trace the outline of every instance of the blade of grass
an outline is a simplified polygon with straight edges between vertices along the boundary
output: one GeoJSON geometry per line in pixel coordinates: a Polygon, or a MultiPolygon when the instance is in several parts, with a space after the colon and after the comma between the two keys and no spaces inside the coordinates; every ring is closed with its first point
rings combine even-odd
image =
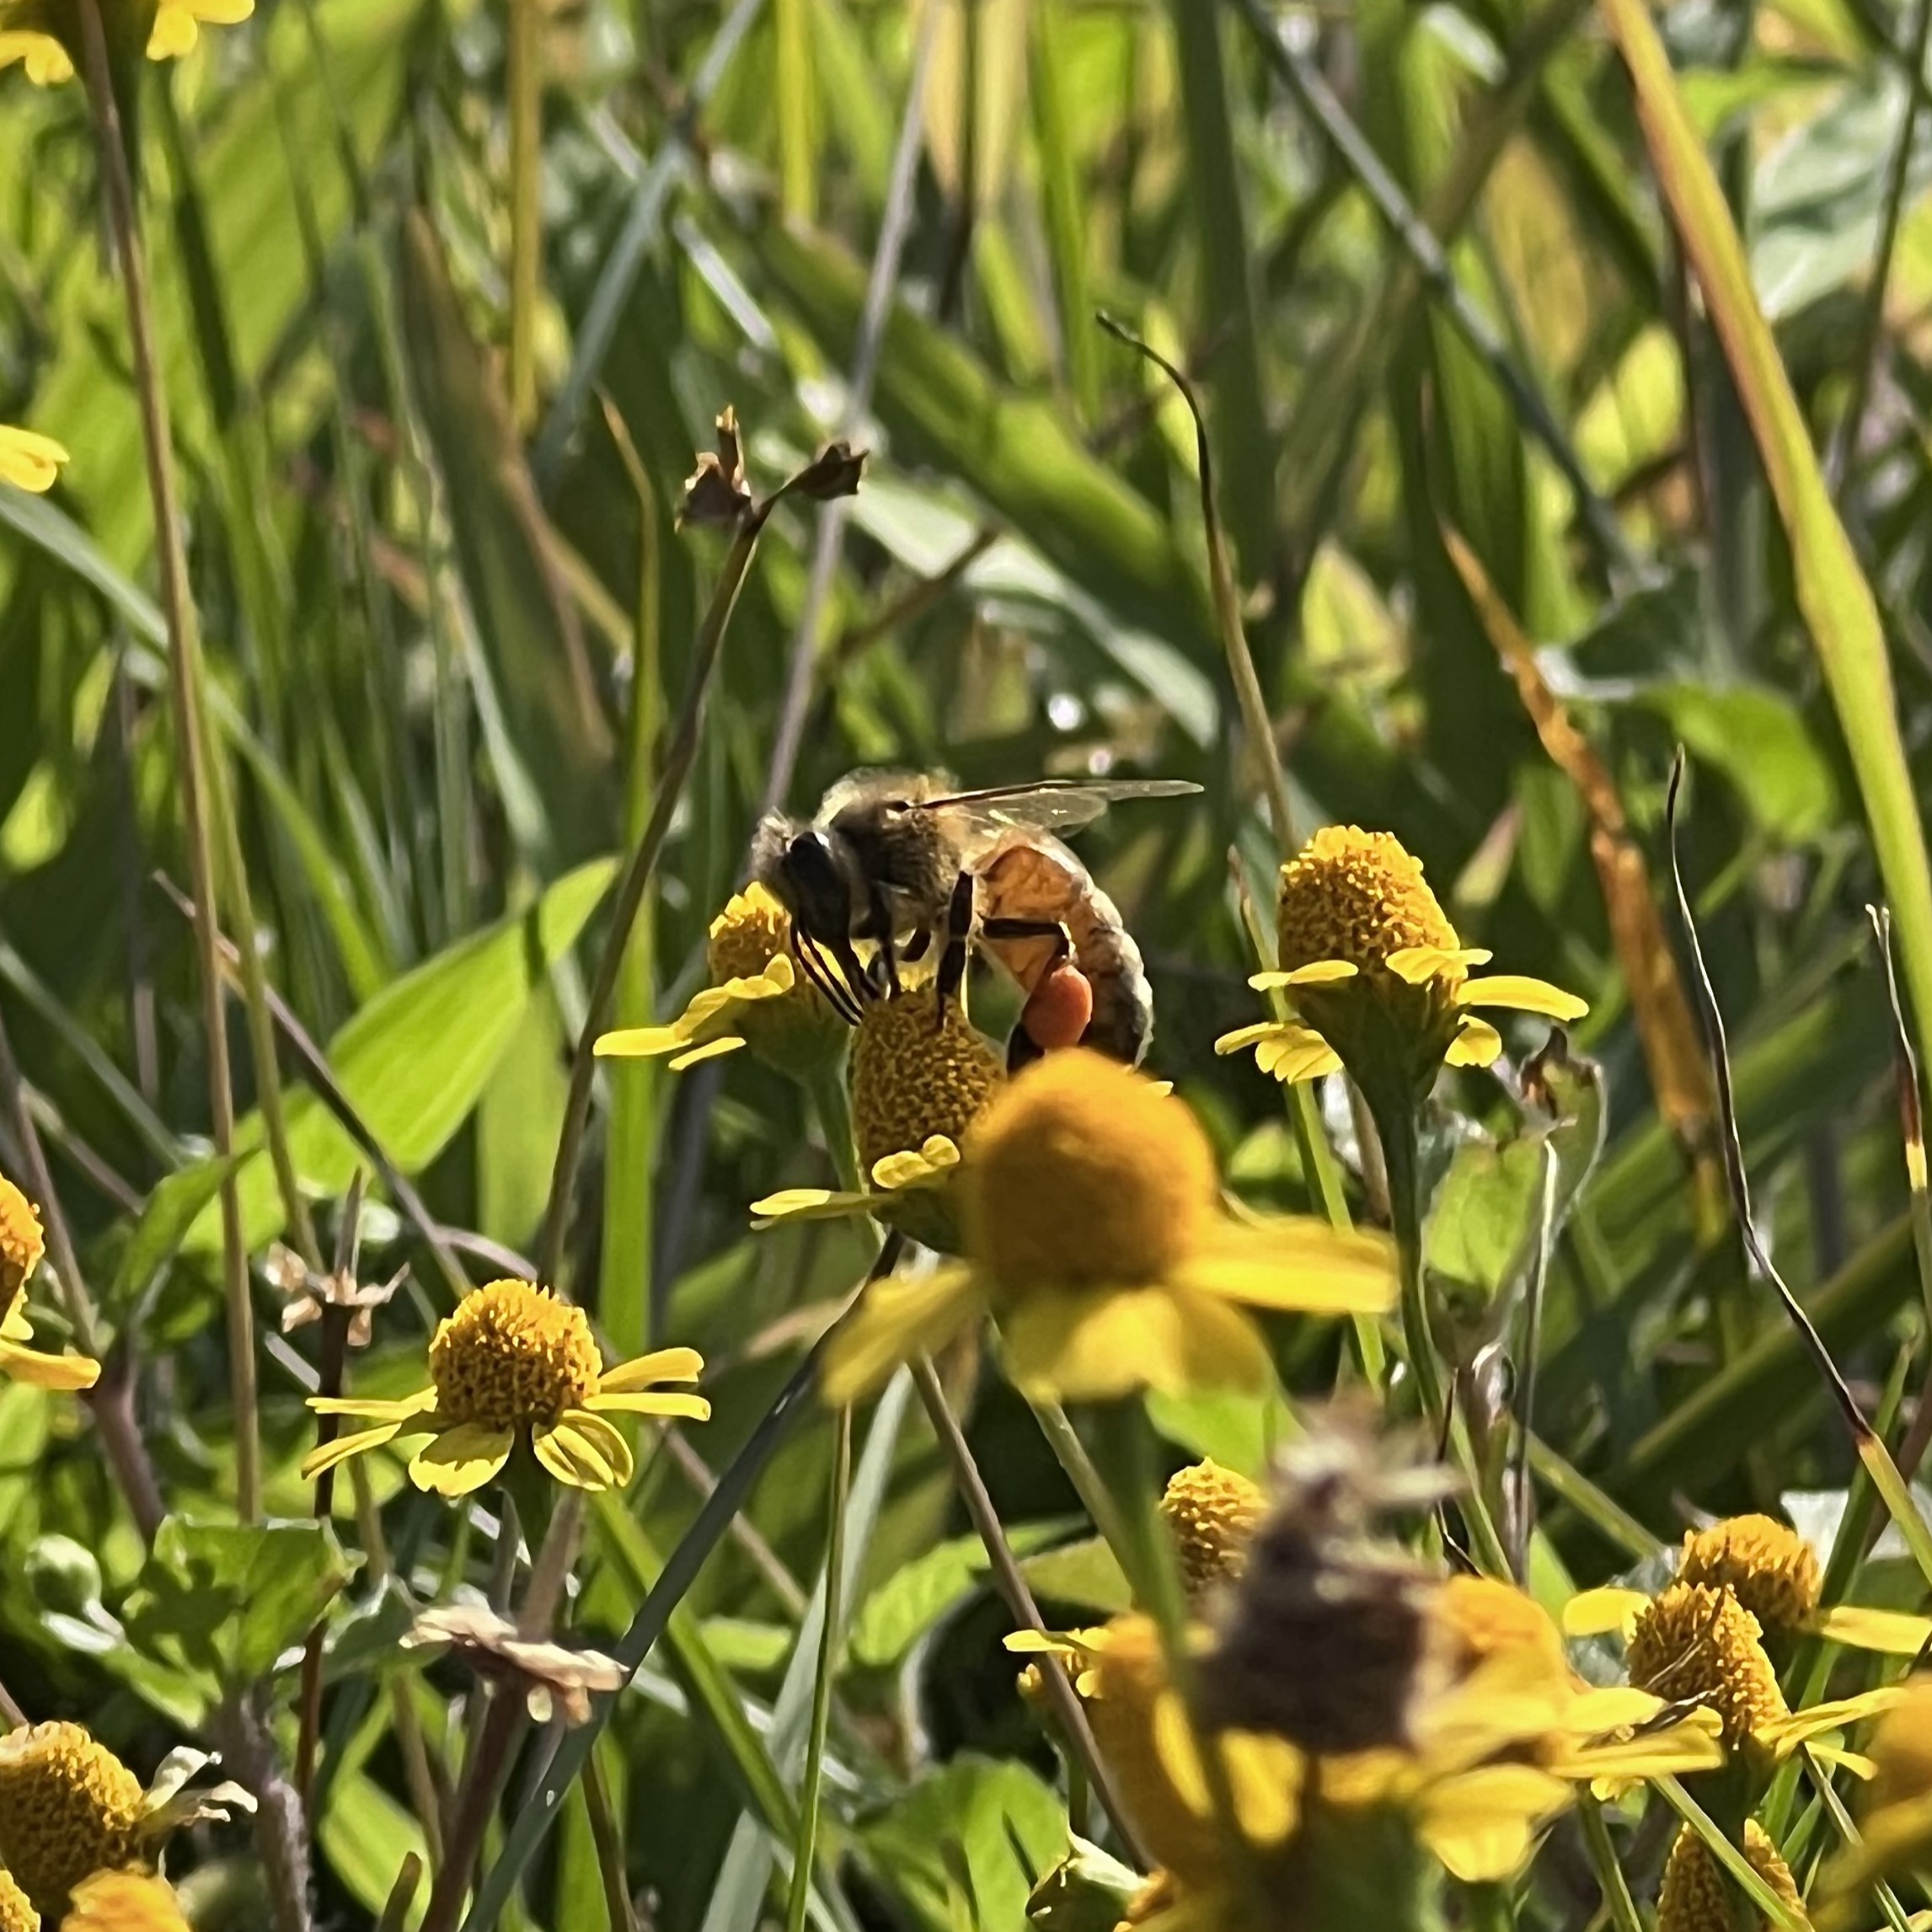
{"type": "Polygon", "coordinates": [[[1600,0],[1601,13],[1627,66],[1655,169],[1744,406],[1790,548],[1796,604],[1818,656],[1859,784],[1879,870],[1900,929],[1907,985],[1920,1028],[1932,1025],[1932,871],[1897,716],[1895,693],[1878,607],[1824,481],[1801,407],[1753,290],[1746,254],[1713,167],[1694,129],[1654,20],[1642,0],[1600,0]]]}

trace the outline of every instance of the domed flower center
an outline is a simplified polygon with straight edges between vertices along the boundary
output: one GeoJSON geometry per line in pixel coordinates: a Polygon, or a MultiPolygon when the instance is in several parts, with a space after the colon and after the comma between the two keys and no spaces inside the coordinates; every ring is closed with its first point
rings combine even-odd
{"type": "Polygon", "coordinates": [[[0,1175],[0,1317],[4,1315],[41,1259],[44,1250],[43,1228],[35,1210],[19,1188],[0,1175]]]}
{"type": "Polygon", "coordinates": [[[452,1421],[476,1423],[494,1429],[552,1423],[566,1409],[580,1405],[597,1391],[602,1362],[583,1311],[527,1282],[505,1279],[471,1292],[439,1327],[430,1349],[430,1368],[441,1415],[452,1421]]]}
{"type": "Polygon", "coordinates": [[[1501,1655],[1534,1653],[1555,1682],[1566,1682],[1570,1674],[1561,1638],[1553,1621],[1531,1598],[1512,1586],[1493,1579],[1458,1574],[1446,1581],[1432,1599],[1433,1610],[1448,1639],[1457,1673],[1464,1674],[1501,1655]]]}
{"type": "Polygon", "coordinates": [[[1365,972],[1381,972],[1389,954],[1419,946],[1456,951],[1459,939],[1423,877],[1422,866],[1391,833],[1330,826],[1318,832],[1281,871],[1277,912],[1280,966],[1288,971],[1320,961],[1345,961],[1365,972]]]}
{"type": "Polygon", "coordinates": [[[1822,1591],[1822,1567],[1811,1547],[1790,1528],[1765,1515],[1753,1514],[1728,1518],[1686,1535],[1678,1571],[1679,1582],[1727,1587],[1767,1632],[1777,1636],[1797,1632],[1818,1608],[1822,1591]]]}
{"type": "Polygon", "coordinates": [[[0,1869],[0,1932],[39,1932],[40,1920],[25,1893],[3,1869],[0,1869]]]}
{"type": "Polygon", "coordinates": [[[1664,1590],[1640,1616],[1627,1647],[1627,1660],[1631,1683],[1668,1701],[1694,1699],[1718,1713],[1727,1747],[1746,1743],[1790,1715],[1762,1642],[1761,1624],[1727,1589],[1678,1581],[1664,1590]]]}
{"type": "Polygon", "coordinates": [[[940,1134],[957,1144],[1003,1078],[989,1044],[966,1022],[956,999],[949,1002],[943,1026],[938,1023],[936,988],[929,982],[866,1005],[852,1047],[851,1092],[859,1153],[865,1174],[886,1155],[919,1148],[927,1138],[940,1134]]]}
{"type": "Polygon", "coordinates": [[[136,1860],[143,1796],[140,1783],[119,1759],[78,1725],[55,1721],[14,1731],[0,1739],[0,1860],[36,1910],[52,1918],[65,1911],[72,1887],[99,1870],[128,1865],[136,1860]]]}
{"type": "Polygon", "coordinates": [[[1015,1301],[1040,1292],[1124,1287],[1160,1281],[1190,1252],[1215,1201],[1216,1169],[1210,1143],[1190,1110],[1128,1068],[1089,1050],[1075,1048],[1051,1055],[1031,1066],[993,1100],[975,1126],[962,1169],[969,1250],[991,1273],[1002,1293],[1015,1301]]]}
{"type": "Polygon", "coordinates": [[[717,985],[732,978],[753,977],[762,972],[773,958],[789,952],[791,924],[784,908],[766,887],[755,882],[743,892],[732,897],[709,928],[708,964],[712,982],[717,985]]]}
{"type": "Polygon", "coordinates": [[[1202,1595],[1218,1585],[1236,1580],[1244,1569],[1251,1536],[1266,1510],[1266,1499],[1257,1485],[1210,1460],[1179,1470],[1169,1481],[1159,1507],[1175,1544],[1185,1586],[1190,1597],[1202,1595]]]}
{"type": "MultiPolygon", "coordinates": [[[[1704,1840],[1688,1826],[1681,1830],[1667,1860],[1659,1897],[1658,1932],[1732,1932],[1738,1923],[1732,1912],[1733,1891],[1704,1840]]],[[[1748,1862],[1773,1892],[1804,1919],[1803,1903],[1789,1868],[1772,1839],[1754,1818],[1746,1820],[1743,1848],[1748,1862]]],[[[1762,1914],[1753,1914],[1753,1924],[1762,1928],[1769,1923],[1762,1914]]]]}

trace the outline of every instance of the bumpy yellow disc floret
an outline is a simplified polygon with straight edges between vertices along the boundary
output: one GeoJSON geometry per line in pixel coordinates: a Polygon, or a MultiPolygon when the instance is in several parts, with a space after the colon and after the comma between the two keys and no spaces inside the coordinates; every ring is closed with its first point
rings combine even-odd
{"type": "Polygon", "coordinates": [[[597,1392],[602,1361],[583,1311],[525,1282],[502,1280],[472,1292],[439,1327],[431,1345],[429,1363],[440,1416],[450,1421],[477,1423],[491,1429],[553,1422],[566,1410],[581,1406],[597,1392]]]}
{"type": "Polygon", "coordinates": [[[1796,1633],[1819,1607],[1822,1589],[1822,1570],[1814,1551],[1795,1531],[1766,1515],[1748,1514],[1722,1520],[1705,1529],[1687,1533],[1677,1573],[1679,1582],[1728,1587],[1767,1633],[1779,1635],[1796,1633]]]}
{"type": "Polygon", "coordinates": [[[1723,1741],[1729,1747],[1766,1739],[1790,1714],[1763,1645],[1760,1623],[1727,1589],[1678,1582],[1665,1589],[1640,1616],[1629,1640],[1627,1659],[1631,1683],[1668,1701],[1694,1700],[1717,1712],[1723,1726],[1723,1741]]]}
{"type": "Polygon", "coordinates": [[[1425,880],[1421,864],[1392,833],[1330,826],[1317,832],[1281,872],[1277,911],[1280,964],[1287,970],[1322,961],[1345,961],[1365,972],[1382,971],[1389,954],[1419,946],[1454,952],[1460,944],[1455,931],[1425,880]]]}
{"type": "Polygon", "coordinates": [[[40,1921],[30,1902],[8,1873],[0,1868],[0,1932],[39,1932],[40,1921]]]}
{"type": "Polygon", "coordinates": [[[1160,1281],[1190,1250],[1216,1202],[1216,1169],[1210,1143],[1189,1110],[1127,1068],[1094,1052],[1069,1052],[1049,1056],[988,1105],[968,1143],[965,1180],[968,1241],[1004,1297],[1016,1301],[1040,1290],[1074,1291],[1160,1281]]]}
{"type": "Polygon", "coordinates": [[[1257,1485],[1209,1459],[1176,1472],[1168,1483],[1159,1508],[1174,1540],[1189,1596],[1201,1596],[1223,1583],[1235,1581],[1244,1570],[1253,1532],[1266,1510],[1266,1498],[1257,1485]]]}
{"type": "Polygon", "coordinates": [[[887,1155],[918,1149],[932,1136],[942,1136],[957,1144],[1003,1078],[990,1045],[967,1022],[956,999],[948,1003],[943,1026],[938,1023],[936,988],[929,982],[866,1005],[852,1049],[851,1092],[859,1155],[865,1172],[887,1155]]]}
{"type": "Polygon", "coordinates": [[[96,1871],[131,1864],[137,1857],[144,1793],[138,1780],[117,1758],[78,1725],[51,1721],[0,1737],[0,1859],[38,1911],[51,1917],[65,1910],[71,1887],[96,1871]]]}
{"type": "Polygon", "coordinates": [[[37,1212],[19,1189],[3,1176],[0,1176],[0,1314],[3,1314],[34,1271],[44,1253],[44,1231],[37,1212]]]}
{"type": "MultiPolygon", "coordinates": [[[[1704,1839],[1688,1827],[1681,1830],[1669,1856],[1660,1890],[1657,1932],[1732,1932],[1738,1923],[1732,1912],[1733,1889],[1704,1839]]],[[[1754,1819],[1745,1822],[1744,1850],[1750,1865],[1779,1900],[1803,1916],[1803,1905],[1789,1867],[1768,1833],[1754,1819]]],[[[1755,1914],[1751,1923],[1761,1928],[1769,1924],[1763,1913],[1755,1914]]]]}
{"type": "Polygon", "coordinates": [[[742,893],[735,895],[709,925],[707,953],[709,976],[714,984],[762,973],[773,959],[789,953],[791,924],[784,907],[765,887],[755,884],[742,893]]]}

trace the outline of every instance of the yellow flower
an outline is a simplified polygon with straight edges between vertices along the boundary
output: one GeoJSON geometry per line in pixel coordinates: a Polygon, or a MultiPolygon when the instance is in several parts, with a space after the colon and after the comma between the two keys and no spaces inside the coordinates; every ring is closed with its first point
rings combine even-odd
{"type": "MultiPolygon", "coordinates": [[[[1748,1514],[1719,1520],[1708,1528],[1685,1533],[1674,1581],[1727,1588],[1756,1619],[1764,1636],[1776,1642],[1809,1634],[1841,1644],[1898,1656],[1915,1656],[1932,1638],[1932,1618],[1849,1605],[1827,1606],[1822,1603],[1822,1576],[1816,1555],[1795,1531],[1766,1515],[1748,1514]]],[[[1627,1637],[1651,1601],[1647,1592],[1620,1587],[1607,1587],[1581,1592],[1564,1608],[1564,1629],[1573,1636],[1622,1630],[1627,1637]]]]}
{"type": "Polygon", "coordinates": [[[91,1388],[99,1378],[99,1363],[78,1354],[51,1356],[28,1347],[34,1334],[24,1308],[25,1287],[44,1254],[44,1234],[36,1210],[14,1185],[0,1175],[0,1375],[51,1389],[78,1390],[91,1388]]]}
{"type": "Polygon", "coordinates": [[[859,1192],[811,1188],[786,1189],[752,1204],[752,1213],[764,1223],[869,1214],[939,1252],[958,1252],[961,1237],[954,1197],[961,1140],[1005,1078],[993,1049],[970,1025],[955,999],[939,1024],[935,986],[929,981],[907,985],[896,996],[867,1003],[854,1033],[848,1069],[856,1148],[871,1187],[859,1192]]]}
{"type": "Polygon", "coordinates": [[[433,1436],[409,1464],[409,1474],[419,1488],[452,1497],[469,1493],[496,1477],[526,1432],[539,1464],[559,1481],[595,1492],[627,1485],[634,1471],[631,1450],[610,1417],[624,1414],[707,1420],[710,1405],[700,1395],[658,1388],[659,1383],[694,1382],[703,1373],[703,1359],[690,1348],[665,1349],[607,1370],[583,1310],[527,1282],[503,1279],[471,1292],[436,1331],[429,1354],[430,1386],[399,1401],[311,1397],[309,1405],[321,1414],[356,1417],[377,1425],[315,1449],[302,1465],[305,1480],[403,1436],[433,1436]]]}
{"type": "Polygon", "coordinates": [[[73,1887],[73,1907],[62,1924],[62,1932],[190,1932],[172,1888],[160,1877],[135,1871],[108,1871],[97,1874],[73,1887]]]}
{"type": "MultiPolygon", "coordinates": [[[[1680,1830],[1667,1863],[1659,1897],[1657,1932],[1733,1932],[1739,1922],[1732,1913],[1734,1889],[1702,1838],[1688,1826],[1680,1830]]],[[[1743,1849],[1749,1864],[1779,1900],[1803,1918],[1804,1906],[1790,1870],[1773,1840],[1754,1818],[1745,1821],[1743,1849]]],[[[1762,1929],[1769,1924],[1762,1913],[1754,1913],[1751,1923],[1762,1929]]]]}
{"type": "MultiPolygon", "coordinates": [[[[1008,1650],[1068,1660],[1100,1753],[1148,1852],[1175,1880],[1196,1889],[1212,1889],[1225,1873],[1226,1860],[1207,1776],[1185,1709],[1169,1678],[1158,1627],[1149,1617],[1133,1614],[1117,1617],[1103,1627],[1048,1636],[1025,1631],[1007,1638],[1008,1650]]],[[[1288,1838],[1298,1821],[1304,1760],[1291,1744],[1276,1737],[1228,1729],[1214,1740],[1243,1836],[1258,1850],[1280,1844],[1288,1838]]]]}
{"type": "MultiPolygon", "coordinates": [[[[0,425],[0,480],[31,492],[42,493],[51,488],[61,466],[70,459],[67,449],[50,437],[21,428],[0,425]]],[[[38,38],[0,33],[0,67],[15,57],[27,61],[29,75],[46,71],[45,56],[39,51],[36,44],[12,45],[17,40],[27,44],[38,38]]],[[[57,43],[45,42],[58,52],[57,43]]]]}
{"type": "Polygon", "coordinates": [[[0,1861],[38,1913],[52,1917],[67,1908],[69,1892],[95,1873],[147,1863],[158,1841],[178,1825],[202,1818],[224,1818],[230,1806],[253,1809],[253,1799],[231,1785],[200,1795],[186,1790],[190,1779],[211,1761],[206,1754],[185,1750],[170,1755],[147,1790],[119,1758],[78,1724],[50,1721],[0,1736],[0,1861]]]}
{"type": "Polygon", "coordinates": [[[25,1894],[6,1870],[0,1867],[0,1932],[40,1932],[40,1919],[25,1894]]]}
{"type": "Polygon", "coordinates": [[[1860,1923],[1864,1896],[1874,1881],[1889,1873],[1910,1871],[1923,1865],[1932,1846],[1932,1676],[1918,1675],[1901,1685],[1897,1703],[1881,1717],[1874,1730],[1870,1749],[1872,1776],[1859,1837],[1828,1865],[1820,1881],[1818,1922],[1833,1931],[1860,1923]]]}
{"type": "Polygon", "coordinates": [[[1259,1387],[1270,1370],[1265,1341],[1238,1303],[1329,1314],[1383,1312],[1395,1292],[1389,1250],[1379,1238],[1341,1234],[1312,1218],[1234,1221],[1218,1207],[1212,1149],[1191,1111],[1133,1071],[1087,1049],[1049,1054],[994,1094],[967,1132],[958,1179],[966,1260],[919,1278],[878,1282],[832,1339],[825,1383],[829,1400],[847,1403],[879,1383],[911,1352],[938,1346],[984,1310],[998,1323],[1011,1378],[1030,1396],[1106,1400],[1142,1388],[1259,1387]]]}
{"type": "Polygon", "coordinates": [[[674,1072],[745,1047],[779,1070],[797,1078],[835,1063],[845,1051],[848,1030],[816,987],[799,973],[792,952],[789,915],[764,886],[756,882],[732,898],[709,929],[708,965],[711,983],[694,996],[681,1015],[668,1025],[615,1030],[599,1036],[592,1051],[600,1057],[648,1057],[668,1055],[674,1072]]]}
{"type": "Polygon", "coordinates": [[[1216,1041],[1223,1055],[1253,1046],[1261,1069],[1287,1083],[1301,1082],[1346,1068],[1359,1081],[1376,1084],[1392,1077],[1425,1087],[1441,1064],[1486,1066],[1501,1052],[1501,1036],[1471,1008],[1511,1008],[1572,1021],[1587,1011],[1586,1002],[1542,981],[1517,974],[1472,977],[1469,968],[1488,963],[1488,951],[1464,947],[1423,877],[1421,864],[1389,833],[1330,826],[1317,832],[1281,873],[1277,913],[1279,970],[1254,975],[1250,985],[1288,994],[1297,1018],[1242,1028],[1216,1041]]]}
{"type": "Polygon", "coordinates": [[[1716,1714],[1726,1747],[1777,1760],[1789,1755],[1799,1744],[1887,1709],[1899,1699],[1897,1688],[1880,1689],[1792,1713],[1763,1648],[1762,1624],[1726,1586],[1673,1582],[1645,1607],[1626,1639],[1626,1662],[1631,1684],[1672,1703],[1694,1703],[1716,1714]]]}
{"type": "Polygon", "coordinates": [[[1176,1472],[1166,1485],[1159,1510],[1175,1543],[1185,1584],[1191,1599],[1202,1598],[1221,1584],[1238,1580],[1245,1565],[1250,1541],[1267,1507],[1266,1496],[1255,1483],[1209,1459],[1176,1472]]]}

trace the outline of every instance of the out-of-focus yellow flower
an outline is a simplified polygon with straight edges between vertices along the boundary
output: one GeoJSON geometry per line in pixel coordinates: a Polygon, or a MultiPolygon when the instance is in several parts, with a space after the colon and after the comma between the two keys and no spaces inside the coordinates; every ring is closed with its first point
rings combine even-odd
{"type": "Polygon", "coordinates": [[[399,1437],[428,1434],[434,1438],[410,1461],[409,1474],[419,1488],[452,1497],[470,1493],[495,1477],[526,1435],[540,1466],[562,1483],[595,1492],[627,1485],[635,1470],[631,1449],[610,1418],[624,1414],[705,1421],[710,1407],[704,1397],[659,1385],[696,1381],[703,1372],[702,1357],[690,1348],[667,1348],[606,1370],[583,1310],[525,1281],[503,1280],[472,1291],[436,1330],[429,1353],[430,1385],[414,1395],[390,1402],[357,1398],[310,1398],[318,1413],[359,1418],[377,1425],[317,1448],[302,1464],[303,1478],[312,1480],[350,1458],[382,1447],[399,1437]]]}
{"type": "MultiPolygon", "coordinates": [[[[1686,1532],[1674,1581],[1727,1589],[1758,1622],[1763,1636],[1776,1642],[1807,1634],[1844,1645],[1898,1656],[1916,1656],[1932,1638],[1932,1617],[1848,1605],[1823,1605],[1822,1570],[1810,1546],[1793,1529],[1766,1515],[1749,1514],[1721,1519],[1707,1528],[1686,1532]]],[[[1564,1628],[1571,1635],[1622,1630],[1627,1638],[1651,1600],[1646,1592],[1618,1587],[1607,1587],[1579,1593],[1564,1609],[1564,1628]]]]}
{"type": "Polygon", "coordinates": [[[40,1932],[40,1920],[30,1901],[4,1868],[0,1868],[0,1932],[40,1932]]]}
{"type": "Polygon", "coordinates": [[[1870,1749],[1872,1775],[1857,1840],[1846,1847],[1825,1867],[1818,1886],[1817,1924],[1833,1932],[1870,1921],[1861,1917],[1865,1893],[1878,1878],[1923,1866],[1932,1852],[1932,1676],[1918,1674],[1901,1686],[1897,1700],[1875,1726],[1870,1749]]]}
{"type": "MultiPolygon", "coordinates": [[[[72,78],[83,55],[81,23],[74,0],[0,0],[0,68],[19,60],[29,80],[37,85],[57,84],[72,78]]],[[[196,45],[202,24],[235,25],[252,16],[254,0],[159,0],[146,45],[147,57],[155,62],[180,57],[196,45]]],[[[115,17],[111,8],[103,10],[111,35],[115,17]]]]}
{"type": "Polygon", "coordinates": [[[602,1057],[667,1057],[674,1072],[744,1047],[780,1071],[798,1078],[835,1063],[845,1051],[848,1030],[816,987],[799,973],[792,955],[789,914],[764,886],[755,882],[731,899],[710,925],[707,962],[712,982],[695,995],[678,1018],[667,1025],[615,1030],[599,1036],[592,1051],[602,1057]]]}
{"type": "Polygon", "coordinates": [[[906,985],[897,994],[867,1003],[854,1035],[848,1072],[854,1127],[861,1168],[871,1185],[857,1192],[803,1187],[784,1190],[753,1203],[752,1212],[763,1223],[869,1214],[939,1252],[957,1252],[961,1243],[955,1195],[962,1139],[1005,1078],[992,1046],[971,1025],[955,999],[940,1020],[935,985],[929,980],[906,985]]]}
{"type": "Polygon", "coordinates": [[[25,1311],[25,1287],[44,1254],[44,1234],[36,1210],[14,1185],[0,1175],[0,1376],[55,1390],[80,1390],[92,1387],[99,1377],[99,1363],[79,1354],[48,1355],[29,1347],[34,1332],[25,1311]]]}
{"type": "Polygon", "coordinates": [[[51,1722],[14,1731],[0,1738],[0,1861],[36,1911],[51,1919],[67,1909],[70,1892],[95,1874],[147,1865],[169,1832],[201,1818],[225,1819],[231,1808],[254,1809],[254,1801],[246,1792],[227,1784],[203,1792],[190,1789],[192,1780],[213,1761],[206,1753],[185,1750],[170,1754],[147,1790],[118,1758],[78,1724],[51,1722]]]}
{"type": "Polygon", "coordinates": [[[1346,1068],[1361,1083],[1375,1088],[1393,1078],[1426,1086],[1441,1064],[1486,1066],[1501,1052],[1501,1036],[1470,1009],[1507,1007],[1571,1021],[1587,1011],[1586,1002],[1539,979],[1517,975],[1472,976],[1470,968],[1489,962],[1490,952],[1464,947],[1423,877],[1421,865],[1391,833],[1331,826],[1319,831],[1281,871],[1277,913],[1279,969],[1253,976],[1250,985],[1288,994],[1297,1018],[1242,1028],[1216,1041],[1223,1055],[1253,1046],[1261,1069],[1292,1084],[1346,1068]]]}
{"type": "Polygon", "coordinates": [[[171,1887],[160,1877],[133,1870],[98,1873],[74,1887],[72,1908],[62,1924],[62,1932],[190,1932],[188,1922],[171,1887]]]}
{"type": "MultiPolygon", "coordinates": [[[[70,460],[67,450],[51,438],[23,428],[0,424],[0,480],[35,493],[46,492],[56,480],[60,467],[70,460]]],[[[0,67],[16,58],[26,61],[29,75],[47,72],[46,47],[59,54],[57,43],[42,40],[41,37],[0,33],[0,67]]]]}
{"type": "Polygon", "coordinates": [[[1390,1251],[1378,1237],[1340,1234],[1311,1218],[1236,1222],[1219,1209],[1212,1149],[1189,1109],[1130,1069],[1087,1049],[1049,1054],[995,1094],[966,1132],[959,1181],[966,1260],[922,1277],[878,1282],[832,1339],[825,1383],[829,1400],[848,1403],[878,1384],[911,1352],[938,1347],[982,1311],[994,1316],[1011,1378],[1029,1395],[1057,1399],[1109,1399],[1142,1388],[1259,1387],[1270,1370],[1266,1344],[1241,1304],[1323,1314],[1384,1312],[1395,1293],[1390,1251]]]}
{"type": "Polygon", "coordinates": [[[1266,1497],[1257,1485],[1209,1459],[1176,1472],[1168,1483],[1159,1507],[1174,1542],[1189,1598],[1198,1602],[1223,1584],[1237,1581],[1245,1565],[1249,1544],[1267,1507],[1266,1497]]]}
{"type": "MultiPolygon", "coordinates": [[[[1702,1838],[1688,1826],[1680,1830],[1667,1863],[1659,1897],[1657,1932],[1733,1932],[1738,1923],[1733,1913],[1734,1889],[1702,1838]]],[[[1754,1818],[1745,1821],[1743,1849],[1749,1864],[1780,1902],[1804,1918],[1805,1907],[1788,1865],[1770,1836],[1754,1818]]],[[[1760,1929],[1769,1922],[1759,1913],[1752,1920],[1760,1929]]]]}

